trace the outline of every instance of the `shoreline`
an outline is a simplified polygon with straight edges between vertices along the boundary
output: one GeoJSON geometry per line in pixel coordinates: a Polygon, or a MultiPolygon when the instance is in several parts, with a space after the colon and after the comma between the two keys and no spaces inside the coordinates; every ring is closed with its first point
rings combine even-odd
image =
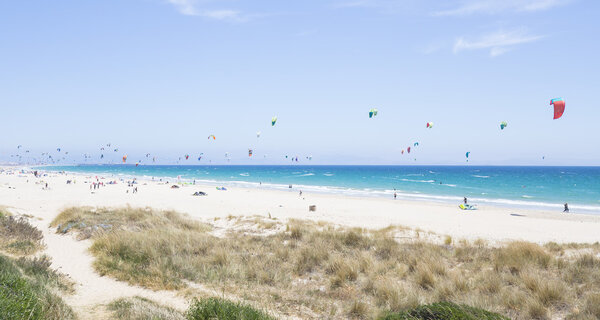
{"type": "MultiPolygon", "coordinates": [[[[154,176],[119,173],[110,173],[63,171],[48,170],[55,173],[64,172],[69,174],[101,176],[106,178],[113,177],[120,179],[134,179],[148,181],[168,181],[176,183],[192,184],[193,180],[201,185],[220,186],[254,189],[263,189],[287,191],[290,184],[294,187],[290,188],[296,192],[300,190],[327,195],[337,195],[351,197],[367,198],[390,199],[396,191],[399,200],[452,205],[458,206],[463,200],[463,196],[449,195],[440,195],[402,190],[359,188],[298,184],[267,183],[238,180],[224,180],[181,178],[166,176],[154,176]]],[[[519,199],[491,198],[468,196],[469,201],[478,206],[486,206],[506,209],[544,211],[555,213],[562,213],[564,203],[556,203],[540,201],[528,201],[519,199]]],[[[570,201],[569,206],[571,210],[569,214],[584,215],[595,215],[600,216],[600,205],[596,206],[592,204],[580,204],[570,201]]],[[[36,170],[35,168],[53,167],[53,165],[25,167],[29,170],[36,170]]],[[[524,195],[522,199],[528,199],[524,195]]],[[[86,164],[82,166],[90,166],[86,164]]]]}
{"type": "Polygon", "coordinates": [[[305,219],[330,222],[338,225],[374,229],[397,225],[470,240],[483,239],[493,242],[520,240],[543,243],[552,241],[562,243],[572,242],[589,243],[600,241],[600,216],[587,214],[563,214],[550,211],[500,207],[481,205],[477,211],[462,211],[455,205],[409,200],[398,200],[370,197],[357,197],[342,195],[305,192],[301,198],[296,191],[233,187],[225,191],[217,191],[213,185],[202,184],[190,185],[185,184],[176,189],[171,189],[172,183],[144,180],[138,180],[139,193],[132,194],[131,189],[118,178],[99,181],[118,180],[117,185],[106,185],[97,191],[89,189],[93,174],[63,174],[48,172],[48,176],[37,179],[30,176],[0,174],[0,188],[8,191],[0,193],[0,204],[16,208],[21,211],[30,213],[48,223],[64,208],[73,206],[116,207],[124,206],[145,207],[179,211],[199,220],[209,220],[216,217],[261,215],[276,217],[280,219],[305,219]],[[209,193],[207,197],[195,197],[191,195],[198,190],[209,193]],[[43,188],[39,181],[49,182],[49,191],[43,188]],[[309,212],[308,205],[317,205],[317,212],[309,212]],[[66,185],[66,179],[77,179],[76,184],[66,185]],[[16,188],[8,190],[7,185],[16,188]]]}

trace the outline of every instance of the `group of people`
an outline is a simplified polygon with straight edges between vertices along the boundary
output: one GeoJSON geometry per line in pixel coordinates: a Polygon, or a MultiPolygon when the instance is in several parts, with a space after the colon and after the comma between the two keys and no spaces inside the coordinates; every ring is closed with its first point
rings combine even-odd
{"type": "Polygon", "coordinates": [[[98,189],[102,186],[104,186],[104,183],[102,182],[92,182],[90,185],[90,190],[94,190],[98,189]]]}

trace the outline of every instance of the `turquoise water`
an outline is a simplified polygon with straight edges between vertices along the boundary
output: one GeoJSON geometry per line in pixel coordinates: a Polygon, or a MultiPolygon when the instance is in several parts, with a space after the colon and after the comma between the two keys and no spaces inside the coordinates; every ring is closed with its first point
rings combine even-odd
{"type": "Polygon", "coordinates": [[[358,196],[392,197],[395,190],[398,194],[399,198],[458,203],[466,196],[473,203],[521,207],[541,208],[551,210],[562,211],[562,203],[568,202],[572,212],[600,213],[600,167],[548,167],[486,166],[482,167],[466,166],[173,166],[93,165],[44,167],[45,170],[90,173],[106,176],[134,176],[175,181],[179,177],[185,181],[201,181],[213,184],[237,185],[288,190],[290,183],[296,191],[300,189],[307,192],[339,193],[358,196]]]}

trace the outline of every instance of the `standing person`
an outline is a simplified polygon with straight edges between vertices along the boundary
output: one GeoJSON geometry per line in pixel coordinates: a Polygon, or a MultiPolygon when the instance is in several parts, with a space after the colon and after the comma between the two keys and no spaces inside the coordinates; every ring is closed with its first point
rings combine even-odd
{"type": "Polygon", "coordinates": [[[465,196],[464,199],[464,204],[467,205],[468,200],[465,196]]]}
{"type": "Polygon", "coordinates": [[[394,200],[398,199],[397,198],[397,194],[398,193],[394,192],[394,200]]]}
{"type": "Polygon", "coordinates": [[[569,213],[569,210],[568,203],[565,203],[564,206],[564,211],[562,212],[566,213],[569,213]]]}
{"type": "Polygon", "coordinates": [[[303,194],[301,189],[299,192],[299,196],[302,197],[302,193],[303,194]]]}

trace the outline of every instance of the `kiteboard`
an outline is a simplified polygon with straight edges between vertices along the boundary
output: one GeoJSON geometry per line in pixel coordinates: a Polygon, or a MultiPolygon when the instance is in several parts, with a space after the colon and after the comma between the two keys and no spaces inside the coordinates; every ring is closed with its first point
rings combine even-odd
{"type": "Polygon", "coordinates": [[[458,205],[460,206],[458,207],[462,210],[477,210],[477,208],[473,205],[465,204],[458,205]]]}

